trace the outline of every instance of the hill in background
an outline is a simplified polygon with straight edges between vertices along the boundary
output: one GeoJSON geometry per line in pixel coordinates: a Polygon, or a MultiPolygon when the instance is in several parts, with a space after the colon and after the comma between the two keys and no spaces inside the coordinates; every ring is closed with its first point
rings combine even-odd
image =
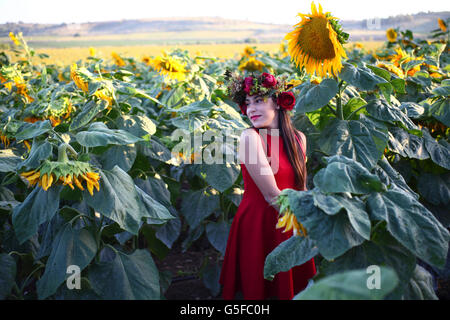
{"type": "MultiPolygon", "coordinates": [[[[0,24],[0,43],[5,43],[9,41],[8,35],[10,31],[22,33],[34,48],[45,47],[105,46],[130,45],[168,44],[239,43],[268,43],[281,42],[286,33],[292,30],[292,25],[284,24],[271,24],[211,17],[187,18],[177,17],[175,18],[161,18],[99,22],[50,24],[12,23],[0,24]]],[[[361,41],[386,40],[385,31],[389,28],[399,27],[403,30],[409,29],[414,32],[414,36],[425,38],[431,30],[438,28],[437,18],[445,20],[450,17],[450,11],[441,12],[423,12],[411,15],[400,15],[374,20],[341,20],[344,31],[350,34],[350,41],[361,41]]]]}

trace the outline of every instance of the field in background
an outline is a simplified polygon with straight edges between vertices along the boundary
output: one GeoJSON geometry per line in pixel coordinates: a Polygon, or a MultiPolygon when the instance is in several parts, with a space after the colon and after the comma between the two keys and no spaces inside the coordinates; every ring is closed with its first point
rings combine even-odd
{"type": "MultiPolygon", "coordinates": [[[[155,56],[159,55],[165,50],[180,48],[184,50],[188,50],[191,55],[204,55],[221,58],[238,58],[243,50],[247,46],[253,46],[257,49],[274,53],[278,51],[280,44],[276,43],[243,44],[193,44],[171,45],[152,45],[130,46],[108,46],[94,47],[96,51],[96,55],[107,61],[112,60],[111,53],[115,52],[124,57],[134,57],[139,60],[145,56],[155,56]]],[[[57,64],[66,65],[81,60],[85,60],[89,55],[89,47],[73,47],[69,48],[43,48],[35,50],[38,53],[46,53],[50,57],[42,60],[47,64],[57,64]]],[[[368,41],[361,42],[366,50],[374,50],[382,46],[383,41],[368,41]]],[[[351,48],[355,43],[348,43],[345,47],[351,48]]],[[[11,58],[14,60],[14,55],[9,53],[11,58]]]]}

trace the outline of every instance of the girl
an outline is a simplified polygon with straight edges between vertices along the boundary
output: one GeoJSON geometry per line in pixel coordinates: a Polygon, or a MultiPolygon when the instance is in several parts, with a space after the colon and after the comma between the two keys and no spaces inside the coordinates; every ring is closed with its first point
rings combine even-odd
{"type": "Polygon", "coordinates": [[[273,249],[293,235],[293,231],[284,232],[276,227],[280,208],[273,202],[284,188],[306,190],[306,136],[293,127],[288,112],[295,106],[295,97],[291,92],[287,92],[284,79],[276,79],[272,74],[264,73],[258,76],[242,78],[227,71],[225,79],[229,81],[228,93],[235,102],[239,104],[242,113],[249,117],[253,126],[243,131],[240,138],[239,156],[244,182],[244,195],[233,220],[228,240],[220,277],[220,282],[223,287],[222,295],[224,299],[234,299],[237,292],[243,295],[243,299],[258,300],[273,298],[289,300],[306,287],[308,280],[315,275],[316,269],[313,259],[286,272],[279,272],[272,281],[265,280],[263,274],[265,258],[273,249]]]}

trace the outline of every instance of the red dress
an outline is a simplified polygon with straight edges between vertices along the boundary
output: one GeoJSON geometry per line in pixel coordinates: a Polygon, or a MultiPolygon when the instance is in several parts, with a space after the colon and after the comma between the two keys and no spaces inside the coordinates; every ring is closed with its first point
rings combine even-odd
{"type": "MultiPolygon", "coordinates": [[[[315,262],[313,258],[302,265],[294,267],[288,271],[278,273],[272,281],[265,280],[263,276],[265,257],[282,242],[292,236],[293,230],[283,233],[283,229],[276,229],[278,218],[278,213],[265,199],[248,172],[245,165],[241,163],[244,185],[244,192],[243,197],[233,220],[229,235],[220,277],[220,283],[223,287],[222,296],[224,300],[235,299],[235,293],[241,291],[245,300],[260,300],[275,297],[281,300],[291,300],[295,295],[306,287],[308,280],[316,274],[315,262]]],[[[267,152],[270,157],[271,138],[279,139],[279,164],[278,171],[274,176],[279,189],[291,188],[297,190],[306,190],[306,186],[302,189],[295,188],[295,175],[283,145],[281,136],[272,137],[267,133],[267,152]]],[[[299,141],[304,155],[305,155],[304,147],[299,141]]]]}

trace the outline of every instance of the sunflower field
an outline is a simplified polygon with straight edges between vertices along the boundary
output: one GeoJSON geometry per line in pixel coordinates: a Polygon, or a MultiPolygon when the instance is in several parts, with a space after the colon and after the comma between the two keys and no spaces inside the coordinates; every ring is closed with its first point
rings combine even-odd
{"type": "Polygon", "coordinates": [[[227,97],[224,76],[226,69],[238,70],[244,74],[267,72],[285,75],[297,100],[292,118],[294,125],[308,136],[308,191],[283,190],[278,200],[282,213],[291,214],[287,227],[300,224],[304,231],[281,244],[266,259],[264,274],[266,280],[314,257],[319,270],[312,284],[294,299],[437,299],[437,279],[448,281],[450,277],[448,251],[450,219],[450,130],[448,21],[440,20],[428,39],[416,39],[410,30],[388,29],[386,42],[380,50],[369,52],[361,44],[345,50],[341,46],[349,39],[335,18],[312,5],[312,13],[304,16],[274,54],[248,46],[238,59],[221,59],[216,57],[195,55],[180,49],[165,52],[159,56],[140,59],[112,54],[112,64],[98,57],[93,50],[87,61],[61,67],[42,63],[43,54],[36,54],[21,34],[10,34],[17,60],[13,63],[7,53],[0,54],[0,299],[163,299],[174,275],[159,271],[154,259],[162,260],[178,241],[185,251],[196,241],[205,240],[216,253],[200,276],[214,297],[220,295],[219,276],[231,222],[242,197],[244,186],[238,161],[218,164],[207,160],[224,155],[237,159],[236,148],[241,131],[250,126],[250,122],[227,97]],[[374,265],[380,268],[380,290],[370,290],[367,286],[367,269],[374,265]],[[75,265],[81,280],[76,290],[68,286],[75,265]],[[184,132],[185,152],[179,151],[179,129],[184,132]],[[228,137],[223,141],[203,139],[198,144],[196,136],[228,137]]]}

